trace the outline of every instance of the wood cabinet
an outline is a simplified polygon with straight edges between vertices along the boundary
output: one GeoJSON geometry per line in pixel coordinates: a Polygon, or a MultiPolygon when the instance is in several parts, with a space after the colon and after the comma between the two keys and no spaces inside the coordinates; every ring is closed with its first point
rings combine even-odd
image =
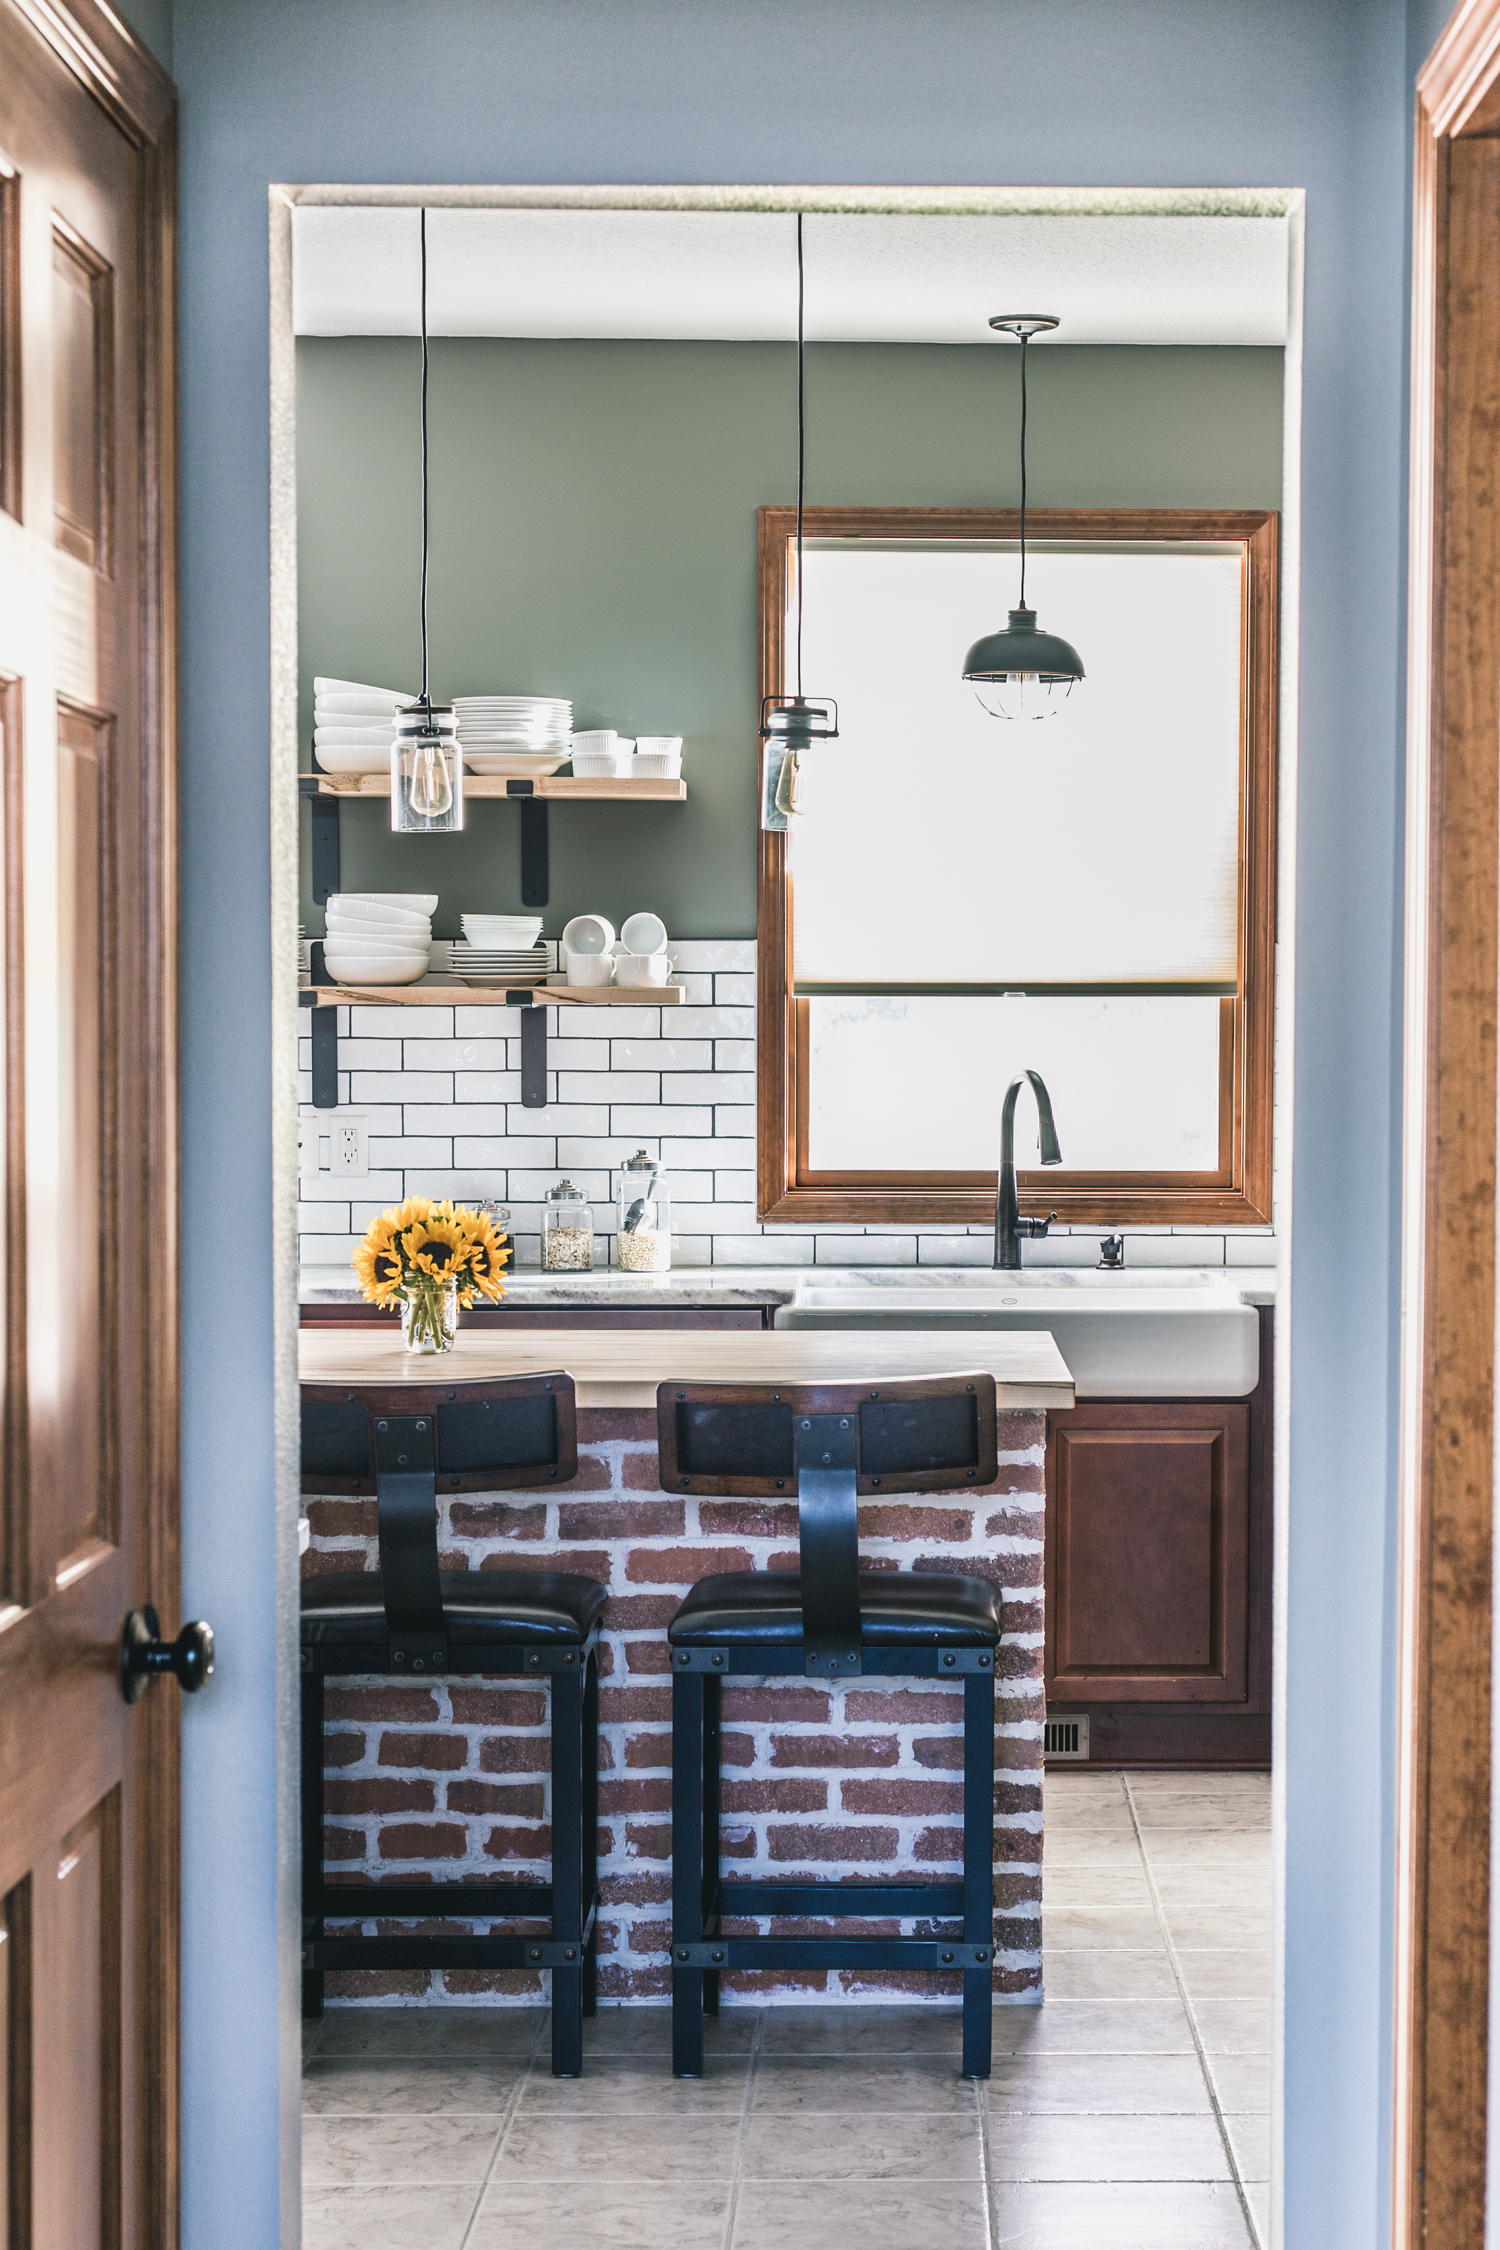
{"type": "Polygon", "coordinates": [[[1089,1402],[1049,1416],[1047,1445],[1046,1688],[1049,1717],[1089,1715],[1091,1764],[1268,1766],[1270,1760],[1271,1596],[1270,1418],[1272,1314],[1261,1311],[1261,1383],[1248,1401],[1089,1402]]]}

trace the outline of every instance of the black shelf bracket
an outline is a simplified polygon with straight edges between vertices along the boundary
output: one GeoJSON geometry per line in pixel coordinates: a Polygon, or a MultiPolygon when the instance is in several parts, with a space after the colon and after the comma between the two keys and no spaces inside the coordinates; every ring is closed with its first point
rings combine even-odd
{"type": "Polygon", "coordinates": [[[548,809],[546,801],[536,797],[533,782],[528,779],[508,779],[506,797],[520,800],[521,897],[525,907],[543,908],[548,904],[550,887],[548,809]]]}
{"type": "Polygon", "coordinates": [[[340,842],[339,801],[336,796],[319,794],[319,774],[299,775],[299,793],[309,799],[311,826],[311,876],[313,901],[321,907],[340,887],[340,842]]]}

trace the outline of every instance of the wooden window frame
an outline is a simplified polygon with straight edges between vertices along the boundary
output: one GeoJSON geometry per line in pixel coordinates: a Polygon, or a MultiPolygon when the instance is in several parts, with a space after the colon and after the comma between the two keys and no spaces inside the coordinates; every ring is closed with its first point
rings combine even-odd
{"type": "MultiPolygon", "coordinates": [[[[1220,1162],[1210,1173],[1021,1172],[1018,1183],[1023,1211],[1056,1211],[1062,1224],[1264,1224],[1271,1220],[1276,868],[1276,791],[1278,687],[1278,510],[1028,510],[1028,533],[1038,546],[1058,542],[1237,541],[1243,548],[1241,857],[1237,995],[1221,1002],[1220,1162]]],[[[792,889],[786,832],[760,830],[758,912],[758,1214],[761,1220],[819,1224],[980,1225],[994,1218],[995,1172],[817,1173],[807,1165],[809,1005],[795,994],[792,978],[792,889]]],[[[806,539],[1017,541],[1017,509],[815,508],[804,511],[806,539]]],[[[795,564],[795,509],[768,505],[759,512],[761,695],[784,693],[783,634],[795,564]]]]}

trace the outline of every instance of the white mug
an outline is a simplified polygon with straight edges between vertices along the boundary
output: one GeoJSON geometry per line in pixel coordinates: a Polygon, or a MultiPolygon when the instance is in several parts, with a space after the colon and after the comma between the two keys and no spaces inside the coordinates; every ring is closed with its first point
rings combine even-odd
{"type": "Polygon", "coordinates": [[[602,916],[584,913],[571,919],[562,932],[562,945],[566,953],[606,957],[616,942],[616,933],[612,925],[602,916]]]}
{"type": "Polygon", "coordinates": [[[668,982],[671,966],[670,958],[664,951],[647,955],[624,953],[616,956],[616,980],[620,985],[639,986],[654,985],[663,986],[668,982]]]}
{"type": "Polygon", "coordinates": [[[572,986],[606,986],[611,983],[614,966],[613,958],[610,954],[581,953],[565,949],[565,964],[568,984],[572,986]]]}

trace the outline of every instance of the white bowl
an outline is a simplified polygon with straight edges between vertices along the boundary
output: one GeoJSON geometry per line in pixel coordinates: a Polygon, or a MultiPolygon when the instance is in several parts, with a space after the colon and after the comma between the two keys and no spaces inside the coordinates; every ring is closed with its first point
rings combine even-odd
{"type": "Polygon", "coordinates": [[[461,922],[464,938],[477,947],[494,947],[504,950],[531,947],[541,935],[542,918],[477,915],[462,915],[461,922]]]}
{"type": "Polygon", "coordinates": [[[390,763],[390,747],[388,743],[382,748],[359,745],[331,745],[320,743],[315,746],[318,765],[329,774],[345,776],[388,772],[390,763]]]}
{"type": "Polygon", "coordinates": [[[664,923],[653,913],[642,911],[630,915],[621,927],[620,938],[626,953],[638,956],[654,955],[664,952],[667,944],[667,932],[664,923]]]}
{"type": "Polygon", "coordinates": [[[430,934],[431,916],[388,908],[369,908],[342,904],[331,897],[325,909],[325,919],[330,926],[346,929],[353,935],[403,937],[413,940],[430,934]]]}
{"type": "Polygon", "coordinates": [[[616,933],[612,925],[601,916],[590,914],[576,916],[566,925],[562,934],[562,944],[565,951],[573,954],[607,956],[616,941],[616,933]]]}
{"type": "Polygon", "coordinates": [[[368,905],[404,908],[411,911],[434,912],[438,902],[438,894],[341,892],[330,895],[368,905]]]}
{"type": "Polygon", "coordinates": [[[539,779],[555,774],[567,761],[568,751],[563,747],[543,753],[516,751],[474,751],[460,745],[464,764],[478,776],[539,779]]]}
{"type": "Polygon", "coordinates": [[[352,954],[325,944],[324,959],[328,973],[340,983],[356,986],[408,985],[419,981],[428,971],[427,956],[414,957],[403,955],[352,954]]]}
{"type": "Polygon", "coordinates": [[[616,982],[623,986],[666,986],[672,965],[669,956],[663,951],[646,955],[625,953],[615,956],[616,982]]]}
{"type": "Polygon", "coordinates": [[[575,778],[618,778],[628,775],[631,767],[631,758],[610,752],[581,752],[575,747],[572,754],[572,770],[575,778]]]}
{"type": "Polygon", "coordinates": [[[431,940],[418,944],[390,939],[385,941],[352,939],[339,932],[332,932],[324,939],[325,948],[353,958],[400,958],[406,960],[426,960],[430,957],[431,940]]]}
{"type": "Polygon", "coordinates": [[[638,752],[630,761],[630,774],[636,778],[664,778],[681,779],[681,755],[659,754],[642,754],[638,752]]]}
{"type": "Polygon", "coordinates": [[[608,986],[612,981],[614,963],[611,955],[573,952],[566,952],[565,965],[568,984],[574,986],[608,986]]]}
{"type": "Polygon", "coordinates": [[[410,694],[399,691],[392,691],[368,684],[315,675],[313,683],[315,700],[338,698],[372,699],[382,708],[408,704],[413,700],[410,694]]]}
{"type": "Polygon", "coordinates": [[[680,757],[684,738],[663,736],[637,736],[635,745],[636,755],[667,755],[680,757]]]}

